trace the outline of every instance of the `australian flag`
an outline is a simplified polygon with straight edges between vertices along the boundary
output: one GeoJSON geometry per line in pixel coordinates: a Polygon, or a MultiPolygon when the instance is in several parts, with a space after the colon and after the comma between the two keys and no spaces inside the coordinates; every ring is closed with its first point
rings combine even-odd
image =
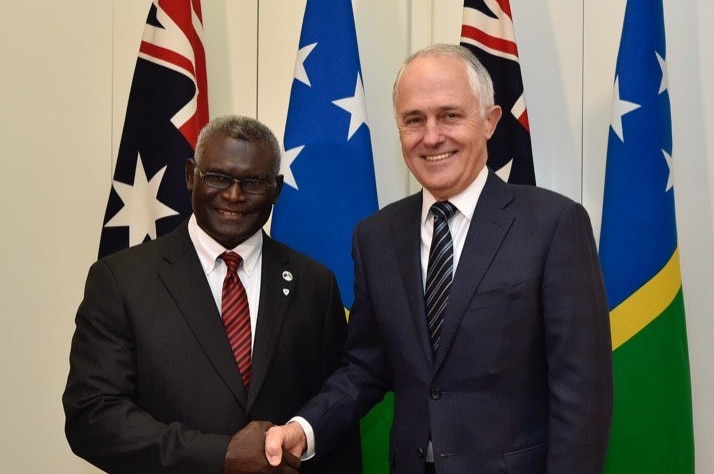
{"type": "Polygon", "coordinates": [[[191,213],[190,197],[185,184],[185,165],[188,158],[192,157],[198,134],[208,120],[208,107],[205,56],[202,40],[202,14],[199,0],[154,0],[149,10],[136,64],[110,193],[105,214],[99,249],[99,257],[162,235],[173,229],[191,213]]]}
{"type": "Polygon", "coordinates": [[[503,115],[494,134],[488,143],[488,166],[508,182],[523,184],[535,184],[535,177],[529,126],[522,79],[510,5],[508,0],[464,0],[463,20],[460,43],[474,53],[489,71],[494,83],[496,103],[502,107],[503,115]]]}

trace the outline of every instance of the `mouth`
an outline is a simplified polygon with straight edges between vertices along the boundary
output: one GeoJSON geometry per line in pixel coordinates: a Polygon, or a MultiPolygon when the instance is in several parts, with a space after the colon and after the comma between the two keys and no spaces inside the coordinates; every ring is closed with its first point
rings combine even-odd
{"type": "Polygon", "coordinates": [[[250,213],[246,212],[241,212],[233,211],[222,209],[216,209],[216,210],[220,215],[231,218],[241,217],[246,215],[250,213]]]}
{"type": "Polygon", "coordinates": [[[422,155],[423,159],[429,162],[437,162],[445,160],[456,154],[456,152],[454,151],[431,155],[422,155]]]}

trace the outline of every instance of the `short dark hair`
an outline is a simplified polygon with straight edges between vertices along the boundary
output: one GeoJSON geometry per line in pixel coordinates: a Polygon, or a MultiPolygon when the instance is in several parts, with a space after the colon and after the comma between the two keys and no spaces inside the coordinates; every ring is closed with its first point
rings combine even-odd
{"type": "Polygon", "coordinates": [[[272,152],[274,160],[274,173],[277,175],[280,171],[281,148],[277,139],[273,132],[265,125],[259,121],[251,117],[236,115],[226,115],[214,118],[207,123],[201,131],[198,137],[194,157],[195,163],[200,163],[201,158],[205,150],[205,146],[209,139],[219,135],[224,135],[236,139],[251,142],[265,143],[269,146],[272,152]]]}

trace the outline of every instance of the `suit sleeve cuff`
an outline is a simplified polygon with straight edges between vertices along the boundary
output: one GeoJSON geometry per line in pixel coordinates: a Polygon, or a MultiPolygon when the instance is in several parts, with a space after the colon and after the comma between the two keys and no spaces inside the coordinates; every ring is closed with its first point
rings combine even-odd
{"type": "Polygon", "coordinates": [[[315,439],[314,432],[310,424],[302,417],[297,416],[290,419],[287,423],[294,422],[299,424],[303,430],[306,438],[307,446],[305,451],[301,457],[301,461],[305,461],[310,459],[315,456],[315,439]]]}

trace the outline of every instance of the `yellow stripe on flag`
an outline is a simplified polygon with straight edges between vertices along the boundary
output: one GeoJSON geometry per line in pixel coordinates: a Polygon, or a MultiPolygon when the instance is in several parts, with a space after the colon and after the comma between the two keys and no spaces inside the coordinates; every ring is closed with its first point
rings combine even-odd
{"type": "Polygon", "coordinates": [[[644,328],[664,311],[671,303],[681,288],[681,277],[678,247],[668,262],[659,273],[628,298],[610,312],[612,346],[614,350],[626,342],[644,328]]]}

